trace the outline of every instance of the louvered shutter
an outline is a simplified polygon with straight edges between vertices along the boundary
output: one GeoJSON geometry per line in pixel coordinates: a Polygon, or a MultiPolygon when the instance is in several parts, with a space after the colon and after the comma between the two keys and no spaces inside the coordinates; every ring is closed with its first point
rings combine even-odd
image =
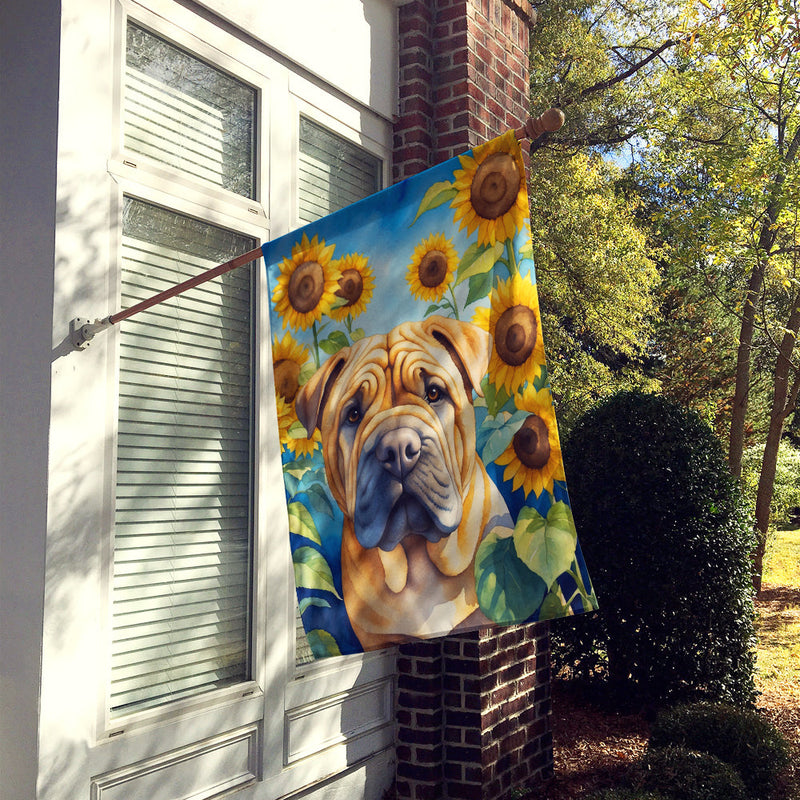
{"type": "MultiPolygon", "coordinates": [[[[299,202],[299,216],[303,223],[312,222],[382,189],[382,161],[364,149],[337,135],[309,119],[301,116],[299,127],[299,162],[298,166],[299,202]]],[[[307,640],[298,606],[296,610],[296,664],[302,664],[313,660],[313,653],[307,640]]]]}

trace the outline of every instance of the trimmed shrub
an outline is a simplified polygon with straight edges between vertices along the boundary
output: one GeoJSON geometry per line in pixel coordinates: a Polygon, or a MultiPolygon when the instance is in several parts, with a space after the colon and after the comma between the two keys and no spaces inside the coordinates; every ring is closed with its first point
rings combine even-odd
{"type": "Polygon", "coordinates": [[[712,755],[679,747],[668,747],[649,751],[635,771],[632,781],[634,788],[661,793],[671,800],[748,800],[748,795],[741,777],[734,768],[712,755]]]}
{"type": "Polygon", "coordinates": [[[772,725],[755,711],[737,709],[725,704],[698,703],[691,705],[684,705],[660,713],[651,729],[650,748],[661,748],[676,745],[711,754],[738,770],[751,796],[768,798],[781,770],[789,764],[789,753],[786,741],[772,725]]]}
{"type": "Polygon", "coordinates": [[[600,612],[582,620],[558,620],[551,624],[555,668],[567,667],[576,676],[598,681],[604,694],[640,704],[660,704],[707,698],[745,706],[754,700],[755,643],[750,558],[754,543],[752,524],[716,437],[699,416],[663,397],[623,391],[585,413],[565,439],[563,451],[573,511],[584,555],[599,599],[600,612]]]}

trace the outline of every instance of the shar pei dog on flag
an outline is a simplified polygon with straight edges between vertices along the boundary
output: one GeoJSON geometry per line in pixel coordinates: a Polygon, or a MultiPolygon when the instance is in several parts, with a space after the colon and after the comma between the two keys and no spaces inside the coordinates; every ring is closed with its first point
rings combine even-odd
{"type": "Polygon", "coordinates": [[[514,529],[508,508],[476,452],[473,392],[481,393],[480,382],[487,370],[492,337],[473,324],[433,315],[421,322],[402,323],[384,335],[369,336],[331,356],[301,389],[296,400],[297,415],[309,435],[320,429],[327,482],[344,516],[341,553],[343,595],[349,619],[364,649],[373,649],[410,637],[419,637],[490,623],[478,606],[473,565],[477,548],[484,536],[497,525],[514,529]]]}

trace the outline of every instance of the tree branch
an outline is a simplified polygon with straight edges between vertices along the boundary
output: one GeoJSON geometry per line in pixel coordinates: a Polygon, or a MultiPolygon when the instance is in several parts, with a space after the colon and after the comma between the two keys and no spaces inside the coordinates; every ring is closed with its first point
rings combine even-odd
{"type": "Polygon", "coordinates": [[[577,97],[573,98],[567,98],[558,102],[559,107],[563,108],[573,103],[590,95],[602,92],[619,83],[624,81],[658,57],[664,52],[677,44],[677,40],[672,39],[668,39],[646,57],[639,61],[632,64],[630,68],[610,78],[595,84],[580,91],[577,97]]]}

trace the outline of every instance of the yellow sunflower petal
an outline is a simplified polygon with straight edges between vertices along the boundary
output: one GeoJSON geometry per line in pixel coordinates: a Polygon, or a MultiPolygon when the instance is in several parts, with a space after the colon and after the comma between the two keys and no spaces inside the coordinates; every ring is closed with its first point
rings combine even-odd
{"type": "MultiPolygon", "coordinates": [[[[545,362],[538,298],[535,285],[527,278],[516,273],[512,278],[499,282],[491,293],[488,329],[494,339],[489,368],[489,373],[494,384],[503,387],[511,394],[525,383],[534,379],[545,362]]],[[[485,320],[485,310],[479,312],[481,321],[485,320]]]]}
{"type": "Polygon", "coordinates": [[[326,245],[324,239],[320,242],[316,236],[310,241],[304,232],[300,243],[293,246],[291,259],[284,257],[272,296],[276,312],[281,316],[284,327],[288,326],[294,329],[305,330],[329,312],[336,298],[335,294],[341,273],[331,259],[336,245],[326,245]]]}
{"type": "Polygon", "coordinates": [[[335,306],[330,310],[329,315],[339,322],[349,316],[353,318],[364,312],[372,297],[375,284],[372,271],[368,266],[368,258],[360,254],[354,253],[343,257],[336,262],[335,266],[339,269],[341,276],[338,281],[338,287],[335,293],[341,305],[335,306]]]}
{"type": "Polygon", "coordinates": [[[506,467],[503,474],[504,480],[511,480],[514,491],[522,487],[527,497],[532,493],[539,497],[544,490],[553,493],[555,480],[565,480],[561,449],[555,414],[549,389],[545,388],[537,390],[530,384],[522,393],[516,396],[515,403],[518,409],[528,411],[529,415],[517,431],[506,449],[496,460],[497,465],[506,467]]]}

